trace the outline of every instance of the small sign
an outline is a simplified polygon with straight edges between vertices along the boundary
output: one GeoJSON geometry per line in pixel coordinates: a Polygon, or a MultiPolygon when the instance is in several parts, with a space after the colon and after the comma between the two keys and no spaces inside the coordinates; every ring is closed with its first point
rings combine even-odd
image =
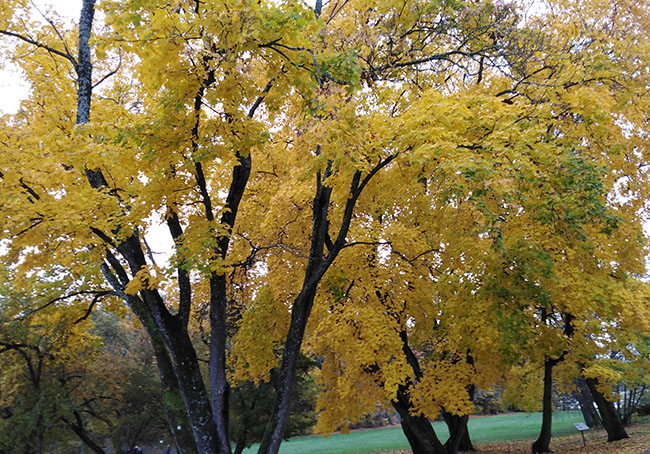
{"type": "Polygon", "coordinates": [[[580,431],[583,441],[583,446],[586,446],[586,442],[584,434],[584,431],[589,430],[590,430],[590,427],[583,423],[574,423],[573,425],[576,429],[580,431]]]}
{"type": "Polygon", "coordinates": [[[583,423],[574,423],[573,425],[577,430],[582,431],[590,430],[590,427],[583,423]]]}

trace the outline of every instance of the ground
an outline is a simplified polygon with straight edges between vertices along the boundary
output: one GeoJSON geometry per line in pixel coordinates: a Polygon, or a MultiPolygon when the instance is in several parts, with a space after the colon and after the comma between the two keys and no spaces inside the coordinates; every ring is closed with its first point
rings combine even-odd
{"type": "MultiPolygon", "coordinates": [[[[607,443],[607,436],[605,430],[589,431],[585,433],[586,446],[583,446],[583,442],[580,434],[576,434],[553,438],[551,447],[556,454],[650,454],[650,421],[633,425],[626,430],[631,438],[610,443],[607,443]]],[[[530,454],[532,441],[517,441],[519,442],[485,443],[475,443],[479,454],[530,454]]],[[[391,454],[411,454],[410,450],[392,452],[391,454]]]]}

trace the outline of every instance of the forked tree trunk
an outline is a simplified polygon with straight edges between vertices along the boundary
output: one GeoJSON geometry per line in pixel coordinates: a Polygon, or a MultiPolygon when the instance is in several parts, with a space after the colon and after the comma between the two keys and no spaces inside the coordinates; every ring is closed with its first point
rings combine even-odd
{"type": "MultiPolygon", "coordinates": [[[[142,292],[142,299],[137,305],[146,313],[146,317],[139,317],[142,323],[146,325],[153,323],[157,332],[164,341],[172,360],[172,365],[178,388],[182,395],[199,454],[213,454],[218,444],[216,427],[213,419],[209,401],[202,378],[197,358],[187,331],[179,320],[172,319],[159,295],[155,291],[147,290],[142,292]]],[[[90,118],[92,87],[92,64],[89,43],[91,37],[94,14],[95,0],[83,0],[79,26],[78,56],[75,69],[78,77],[77,106],[76,125],[86,124],[90,118]]],[[[127,262],[134,275],[147,264],[136,232],[116,247],[127,262]]],[[[115,290],[125,296],[123,290],[129,279],[119,262],[116,258],[112,264],[113,271],[118,275],[113,281],[115,290]]],[[[84,169],[91,187],[97,189],[106,185],[106,181],[100,169],[84,169]]],[[[108,235],[94,228],[93,231],[106,241],[108,235]]]]}
{"type": "MultiPolygon", "coordinates": [[[[438,438],[429,420],[425,416],[421,415],[416,416],[411,414],[413,407],[409,394],[411,383],[399,386],[396,398],[391,404],[399,414],[401,419],[401,425],[404,433],[408,440],[414,454],[446,454],[447,451],[438,438]]],[[[414,377],[418,380],[422,378],[422,372],[417,358],[410,347],[406,330],[402,330],[400,334],[403,352],[414,373],[414,377]]]]}
{"type": "Polygon", "coordinates": [[[445,454],[448,452],[437,437],[433,428],[430,422],[425,416],[421,415],[415,416],[410,413],[412,406],[408,394],[408,386],[401,385],[398,391],[396,400],[391,403],[400,416],[402,429],[407,439],[414,454],[445,454]]]}
{"type": "Polygon", "coordinates": [[[446,411],[442,413],[450,434],[449,438],[445,444],[447,450],[447,454],[456,454],[460,451],[465,452],[476,451],[471,442],[467,425],[469,419],[468,415],[461,416],[455,415],[446,411]]]}
{"type": "Polygon", "coordinates": [[[588,388],[599,410],[603,426],[607,432],[608,436],[608,442],[629,438],[629,436],[626,432],[619,414],[615,408],[613,402],[607,400],[603,394],[597,388],[597,379],[591,378],[586,378],[585,381],[588,388]]]}
{"type": "Polygon", "coordinates": [[[553,384],[552,371],[554,364],[557,360],[554,360],[547,357],[544,363],[543,408],[542,425],[539,437],[532,445],[532,454],[540,453],[553,452],[550,448],[552,421],[552,386],[553,384]]]}
{"type": "MultiPolygon", "coordinates": [[[[279,373],[279,382],[273,411],[258,451],[259,454],[277,454],[283,438],[289,414],[293,388],[300,351],[304,334],[320,281],[345,245],[356,203],[363,190],[373,176],[392,161],[396,154],[383,159],[362,179],[360,170],[354,172],[337,236],[333,243],[329,233],[330,224],[328,218],[332,187],[327,185],[327,179],[331,174],[332,161],[328,162],[326,170],[323,174],[317,172],[317,185],[312,207],[312,224],[309,257],[305,271],[302,287],[293,304],[290,327],[285,342],[279,373]],[[325,244],[329,252],[325,254],[325,244]]],[[[316,154],[320,154],[320,146],[317,146],[316,154]]]]}

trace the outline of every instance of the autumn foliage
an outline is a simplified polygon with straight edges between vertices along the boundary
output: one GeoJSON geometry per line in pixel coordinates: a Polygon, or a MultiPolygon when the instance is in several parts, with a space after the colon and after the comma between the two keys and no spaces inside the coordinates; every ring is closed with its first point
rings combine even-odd
{"type": "MultiPolygon", "coordinates": [[[[551,385],[570,387],[581,376],[610,404],[616,382],[646,380],[649,368],[650,288],[644,283],[646,246],[643,227],[648,189],[648,10],[632,0],[551,2],[532,12],[514,3],[486,0],[358,0],[321,2],[227,0],[223,1],[84,0],[78,23],[72,27],[52,11],[36,12],[30,1],[10,0],[0,7],[3,59],[21,65],[32,90],[16,114],[3,116],[0,123],[0,259],[7,271],[3,276],[0,351],[16,363],[44,327],[79,340],[50,344],[54,360],[86,368],[99,358],[85,341],[94,309],[136,318],[150,341],[163,392],[163,408],[178,451],[230,454],[230,396],[232,387],[272,382],[274,397],[259,453],[276,453],[285,434],[299,361],[307,354],[318,365],[312,373],[320,388],[318,432],[344,429],[380,405],[399,412],[406,436],[417,453],[453,453],[468,443],[466,423],[476,389],[506,384],[523,401],[529,385],[543,392],[546,409],[551,385]],[[453,436],[443,445],[427,421],[442,415],[453,436]]],[[[544,427],[534,450],[549,450],[544,427]]]]}

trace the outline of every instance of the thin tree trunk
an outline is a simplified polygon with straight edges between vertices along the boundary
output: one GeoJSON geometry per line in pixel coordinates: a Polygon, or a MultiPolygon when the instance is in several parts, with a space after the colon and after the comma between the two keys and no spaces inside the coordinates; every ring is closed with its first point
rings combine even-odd
{"type": "Polygon", "coordinates": [[[592,428],[602,425],[595,407],[595,403],[583,377],[581,377],[575,380],[576,389],[575,396],[578,401],[586,425],[592,428]]]}
{"type": "Polygon", "coordinates": [[[591,378],[586,378],[585,381],[588,388],[596,404],[597,404],[603,425],[608,435],[608,442],[629,438],[629,436],[626,432],[619,414],[616,410],[613,403],[607,400],[603,394],[597,388],[597,379],[591,378]]]}
{"type": "Polygon", "coordinates": [[[558,360],[553,360],[547,357],[544,363],[544,377],[543,400],[543,416],[542,425],[539,437],[532,445],[532,454],[540,453],[553,452],[550,448],[552,421],[552,389],[553,383],[552,372],[554,364],[558,360]]]}
{"type": "Polygon", "coordinates": [[[236,442],[235,449],[233,453],[234,454],[241,454],[245,448],[246,447],[248,428],[245,426],[239,436],[236,442]]]}
{"type": "Polygon", "coordinates": [[[106,454],[103,448],[96,443],[90,436],[90,435],[84,426],[81,416],[76,410],[73,414],[75,418],[75,422],[63,420],[68,426],[80,439],[87,446],[97,454],[106,454]]]}
{"type": "Polygon", "coordinates": [[[296,369],[303,337],[310,311],[315,297],[316,287],[300,294],[294,303],[289,331],[285,343],[280,371],[277,395],[272,415],[259,448],[259,453],[277,454],[282,441],[285,427],[288,420],[293,387],[295,381],[296,369]]]}
{"type": "MultiPolygon", "coordinates": [[[[322,181],[329,176],[331,164],[330,162],[323,178],[318,172],[316,193],[314,197],[312,211],[312,232],[309,258],[305,272],[302,288],[294,302],[291,315],[291,321],[283,352],[276,398],[272,414],[259,447],[259,454],[277,454],[282,441],[289,414],[292,390],[295,379],[297,365],[305,330],[320,280],[333,260],[337,253],[331,249],[326,261],[323,256],[325,243],[329,237],[328,228],[328,212],[332,188],[324,185],[322,181]]],[[[317,153],[320,153],[320,147],[317,147],[317,153]]]]}

